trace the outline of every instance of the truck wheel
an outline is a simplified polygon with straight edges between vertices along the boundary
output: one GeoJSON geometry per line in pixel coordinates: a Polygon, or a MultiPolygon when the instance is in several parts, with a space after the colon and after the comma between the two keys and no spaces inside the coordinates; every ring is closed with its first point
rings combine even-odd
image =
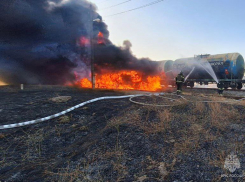
{"type": "Polygon", "coordinates": [[[224,85],[224,89],[227,90],[231,85],[230,86],[229,82],[225,82],[224,85]]]}
{"type": "Polygon", "coordinates": [[[194,86],[194,82],[190,82],[190,88],[193,88],[194,86]]]}
{"type": "Polygon", "coordinates": [[[239,89],[240,90],[243,86],[241,82],[239,83],[237,83],[237,89],[239,89]]]}

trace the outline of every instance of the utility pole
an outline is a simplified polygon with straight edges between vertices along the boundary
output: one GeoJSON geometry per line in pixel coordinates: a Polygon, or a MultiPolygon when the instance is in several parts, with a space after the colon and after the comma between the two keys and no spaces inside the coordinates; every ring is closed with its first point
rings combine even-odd
{"type": "Polygon", "coordinates": [[[92,89],[95,89],[95,80],[94,65],[94,54],[93,39],[93,17],[92,10],[92,6],[90,3],[90,20],[89,24],[91,25],[90,34],[90,46],[91,52],[90,50],[91,54],[91,77],[92,85],[92,89]]]}

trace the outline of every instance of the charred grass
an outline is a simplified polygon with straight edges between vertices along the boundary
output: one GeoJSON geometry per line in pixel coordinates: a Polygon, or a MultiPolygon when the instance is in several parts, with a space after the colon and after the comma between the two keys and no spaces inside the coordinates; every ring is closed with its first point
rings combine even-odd
{"type": "MultiPolygon", "coordinates": [[[[244,173],[244,122],[245,116],[240,114],[245,111],[244,106],[237,104],[205,102],[189,102],[193,101],[206,100],[214,101],[216,97],[203,95],[199,97],[192,93],[186,96],[187,100],[182,99],[165,102],[155,97],[145,100],[152,105],[138,105],[131,103],[126,99],[109,101],[100,101],[79,109],[59,118],[37,125],[0,132],[0,179],[7,181],[22,181],[26,179],[30,181],[127,181],[192,181],[226,181],[219,175],[230,173],[224,167],[225,158],[233,151],[240,160],[241,168],[236,170],[237,174],[244,173]],[[172,107],[158,107],[154,105],[173,103],[172,107]]],[[[72,97],[76,97],[76,93],[68,92],[72,97]]],[[[60,108],[60,102],[54,105],[60,108]]],[[[66,95],[61,92],[56,92],[60,95],[66,95]]],[[[83,94],[90,95],[89,91],[83,94]]],[[[100,93],[105,95],[110,93],[100,93]]]]}

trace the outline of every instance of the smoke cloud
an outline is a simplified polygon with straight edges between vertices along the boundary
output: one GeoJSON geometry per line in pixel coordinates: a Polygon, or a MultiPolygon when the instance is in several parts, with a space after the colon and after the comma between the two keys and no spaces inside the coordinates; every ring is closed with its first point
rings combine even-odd
{"type": "Polygon", "coordinates": [[[91,35],[95,41],[99,32],[103,33],[106,44],[94,46],[94,51],[96,71],[99,72],[110,65],[111,69],[115,70],[126,69],[131,69],[143,71],[148,74],[153,74],[156,69],[156,64],[148,59],[138,59],[132,54],[130,49],[132,45],[129,41],[124,41],[123,46],[119,47],[112,44],[109,39],[109,33],[107,26],[104,22],[92,22],[93,19],[98,18],[102,19],[100,15],[96,12],[96,6],[85,0],[0,0],[0,80],[13,84],[19,83],[36,84],[63,84],[75,81],[75,79],[90,76],[90,57],[91,51],[89,39],[91,35]]]}

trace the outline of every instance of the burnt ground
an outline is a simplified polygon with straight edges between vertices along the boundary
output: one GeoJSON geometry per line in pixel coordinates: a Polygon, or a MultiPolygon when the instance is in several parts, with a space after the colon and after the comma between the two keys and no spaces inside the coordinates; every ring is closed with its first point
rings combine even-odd
{"type": "MultiPolygon", "coordinates": [[[[173,181],[177,182],[188,181],[245,181],[245,175],[245,107],[245,102],[215,103],[189,102],[176,96],[168,94],[166,96],[177,100],[171,100],[160,97],[142,97],[134,98],[134,101],[151,104],[147,106],[131,103],[128,98],[116,100],[103,100],[86,105],[58,118],[21,128],[16,128],[4,130],[0,130],[0,181],[81,181],[85,182],[92,181],[137,181],[142,182],[173,181]],[[233,173],[224,168],[225,160],[232,153],[236,154],[240,164],[233,173]],[[162,104],[173,105],[170,107],[155,107],[162,104]]],[[[132,92],[114,91],[96,91],[56,86],[29,86],[22,91],[13,86],[0,87],[0,125],[26,121],[43,117],[57,113],[87,100],[103,96],[132,94],[132,92]],[[60,103],[49,100],[58,96],[71,96],[70,100],[60,103]]],[[[214,92],[187,90],[183,94],[186,99],[193,101],[199,101],[204,100],[213,101],[234,100],[229,94],[224,97],[218,97],[214,92]]]]}

